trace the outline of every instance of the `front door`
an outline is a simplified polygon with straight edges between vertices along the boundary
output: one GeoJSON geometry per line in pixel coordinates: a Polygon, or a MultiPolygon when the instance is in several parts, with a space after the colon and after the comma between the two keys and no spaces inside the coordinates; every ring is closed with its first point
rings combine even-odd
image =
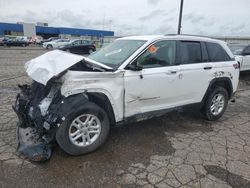
{"type": "Polygon", "coordinates": [[[156,42],[156,43],[152,45],[139,56],[133,63],[134,63],[142,67],[142,70],[138,71],[128,70],[125,71],[125,117],[127,117],[138,114],[159,110],[175,107],[180,105],[182,102],[179,98],[178,92],[181,86],[180,80],[179,67],[176,63],[176,41],[165,40],[165,41],[156,42]]]}

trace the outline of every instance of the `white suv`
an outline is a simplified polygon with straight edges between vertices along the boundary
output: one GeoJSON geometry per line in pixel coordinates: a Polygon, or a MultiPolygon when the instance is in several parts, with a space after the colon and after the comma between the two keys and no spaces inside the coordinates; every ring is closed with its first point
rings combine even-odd
{"type": "Polygon", "coordinates": [[[51,153],[50,143],[55,139],[61,148],[66,152],[72,155],[80,155],[93,151],[102,145],[107,137],[111,126],[121,124],[143,120],[162,115],[169,111],[177,109],[186,105],[199,104],[201,111],[207,120],[216,120],[220,118],[226,109],[229,100],[236,91],[239,79],[239,65],[225,42],[201,37],[177,35],[172,36],[141,36],[121,38],[87,57],[80,56],[57,50],[49,52],[26,63],[26,70],[28,74],[34,81],[32,85],[20,86],[22,92],[18,96],[14,109],[17,113],[19,118],[18,129],[19,151],[26,155],[32,160],[45,160],[49,158],[51,153]],[[27,134],[29,138],[29,144],[27,144],[27,134]]]}
{"type": "Polygon", "coordinates": [[[235,59],[240,63],[240,71],[249,71],[250,69],[250,45],[238,44],[233,44],[229,46],[229,47],[234,55],[235,55],[235,59]]]}
{"type": "Polygon", "coordinates": [[[56,40],[51,40],[53,41],[43,43],[43,47],[47,49],[59,48],[61,46],[66,45],[70,43],[70,39],[58,39],[56,40]]]}

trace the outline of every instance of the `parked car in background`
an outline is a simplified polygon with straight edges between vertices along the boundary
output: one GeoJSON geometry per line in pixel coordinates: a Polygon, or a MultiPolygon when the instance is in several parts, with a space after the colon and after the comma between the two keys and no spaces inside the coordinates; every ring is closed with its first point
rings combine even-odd
{"type": "Polygon", "coordinates": [[[40,36],[33,36],[32,38],[31,36],[30,43],[35,44],[40,44],[42,42],[43,38],[40,36]]]}
{"type": "Polygon", "coordinates": [[[47,39],[42,40],[39,44],[38,42],[38,44],[42,45],[47,42],[50,42],[61,38],[57,37],[51,37],[47,39]]]}
{"type": "Polygon", "coordinates": [[[24,40],[11,39],[7,38],[3,40],[2,43],[3,46],[10,46],[8,47],[13,46],[20,46],[25,47],[29,45],[29,42],[24,40]]]}
{"type": "Polygon", "coordinates": [[[70,43],[70,39],[56,39],[58,40],[54,40],[50,42],[47,42],[43,43],[43,47],[47,49],[59,48],[61,46],[66,45],[70,43]]]}
{"type": "Polygon", "coordinates": [[[59,49],[65,51],[77,54],[90,54],[97,50],[96,49],[95,45],[91,41],[87,40],[83,40],[75,39],[76,40],[71,40],[69,44],[59,47],[59,49]]]}
{"type": "Polygon", "coordinates": [[[3,43],[4,37],[0,37],[0,46],[3,46],[3,43]]]}
{"type": "Polygon", "coordinates": [[[240,71],[246,71],[250,70],[250,45],[236,44],[231,44],[233,45],[229,45],[229,47],[234,55],[236,59],[240,64],[240,71]]]}
{"type": "Polygon", "coordinates": [[[22,92],[17,97],[15,104],[13,108],[18,115],[19,121],[17,128],[18,150],[32,160],[47,160],[51,154],[51,143],[55,140],[64,151],[72,155],[80,155],[94,151],[104,143],[108,136],[111,126],[125,124],[131,122],[136,122],[163,115],[171,111],[179,109],[187,105],[198,105],[205,118],[212,121],[217,120],[222,117],[227,107],[228,102],[236,92],[239,80],[239,65],[225,42],[208,38],[177,35],[175,36],[138,36],[121,38],[87,57],[55,50],[49,52],[26,63],[25,67],[27,73],[34,82],[30,85],[19,86],[22,92]]]}
{"type": "Polygon", "coordinates": [[[17,41],[21,41],[30,42],[31,37],[23,36],[17,36],[15,40],[17,41]]]}

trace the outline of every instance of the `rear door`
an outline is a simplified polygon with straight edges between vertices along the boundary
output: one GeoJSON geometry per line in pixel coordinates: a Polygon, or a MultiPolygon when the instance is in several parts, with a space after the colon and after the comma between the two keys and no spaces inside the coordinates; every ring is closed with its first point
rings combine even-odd
{"type": "Polygon", "coordinates": [[[179,41],[178,50],[179,54],[178,55],[178,61],[180,65],[180,77],[182,85],[182,89],[179,90],[179,95],[182,96],[185,105],[186,104],[197,103],[201,101],[205,93],[211,79],[211,72],[213,68],[212,64],[208,61],[208,56],[204,42],[194,41],[179,41]]]}
{"type": "Polygon", "coordinates": [[[232,82],[234,88],[232,89],[235,91],[238,84],[239,73],[239,69],[234,66],[238,64],[237,61],[233,58],[231,58],[227,52],[225,50],[226,46],[224,47],[222,47],[222,45],[218,43],[206,42],[207,52],[208,50],[209,61],[211,62],[212,66],[212,78],[229,78],[232,82]]]}
{"type": "Polygon", "coordinates": [[[71,52],[75,53],[79,53],[80,51],[81,40],[78,40],[74,41],[71,45],[71,52]]]}
{"type": "Polygon", "coordinates": [[[81,53],[87,54],[89,51],[89,41],[85,40],[82,41],[81,49],[81,53]]]}

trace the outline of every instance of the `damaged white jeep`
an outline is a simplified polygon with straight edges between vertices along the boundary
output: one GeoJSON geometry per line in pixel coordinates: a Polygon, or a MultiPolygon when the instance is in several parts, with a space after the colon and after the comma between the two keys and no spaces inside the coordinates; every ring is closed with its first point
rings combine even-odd
{"type": "Polygon", "coordinates": [[[51,155],[51,147],[55,140],[64,151],[72,155],[80,155],[94,151],[104,143],[108,135],[111,126],[121,124],[143,120],[162,115],[168,112],[190,104],[199,104],[201,111],[208,120],[216,120],[220,118],[226,109],[229,100],[237,90],[239,76],[239,65],[227,46],[224,42],[207,38],[181,35],[149,36],[127,37],[116,40],[112,43],[87,57],[80,56],[57,50],[46,53],[26,63],[25,67],[27,73],[33,80],[33,84],[19,86],[21,90],[13,107],[19,118],[17,133],[19,143],[18,150],[33,161],[41,161],[49,159],[51,155]]]}

